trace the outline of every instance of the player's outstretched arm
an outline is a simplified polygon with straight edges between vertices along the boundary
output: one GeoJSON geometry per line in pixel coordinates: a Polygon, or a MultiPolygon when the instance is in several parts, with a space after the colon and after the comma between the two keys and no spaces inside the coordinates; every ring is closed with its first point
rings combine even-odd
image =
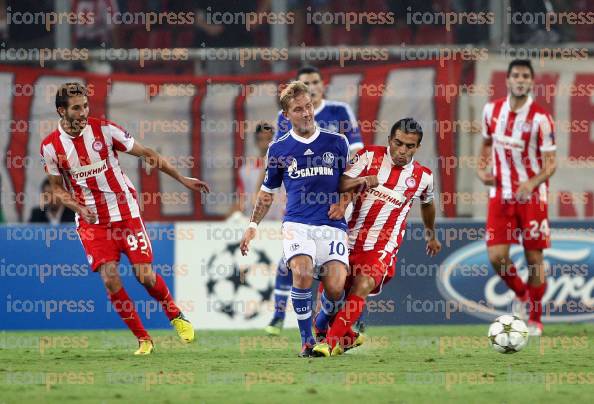
{"type": "Polygon", "coordinates": [[[49,182],[52,190],[52,195],[64,206],[77,213],[87,222],[91,224],[97,222],[97,215],[85,206],[79,204],[63,186],[63,180],[62,176],[48,175],[49,182]]]}
{"type": "Polygon", "coordinates": [[[202,192],[210,192],[210,189],[207,183],[195,178],[184,176],[173,166],[157,152],[150,148],[144,146],[137,141],[135,141],[133,147],[128,153],[130,154],[144,159],[147,164],[152,167],[156,167],[161,171],[173,178],[190,190],[202,192]]]}
{"type": "Polygon", "coordinates": [[[240,250],[243,256],[248,254],[250,241],[255,238],[257,226],[266,215],[273,202],[274,194],[260,190],[258,193],[254,208],[251,217],[250,223],[243,236],[240,245],[240,250]]]}
{"type": "Polygon", "coordinates": [[[425,229],[425,237],[427,245],[426,250],[427,255],[431,256],[435,256],[441,249],[441,243],[437,239],[434,225],[435,223],[436,209],[433,201],[425,204],[421,204],[421,214],[425,229]]]}
{"type": "Polygon", "coordinates": [[[347,175],[342,175],[340,179],[339,190],[340,193],[355,192],[355,193],[362,192],[368,188],[373,188],[378,187],[379,183],[376,175],[352,178],[347,175]]]}
{"type": "Polygon", "coordinates": [[[492,140],[488,139],[484,139],[479,153],[478,160],[477,174],[480,180],[486,185],[490,186],[494,185],[494,178],[489,168],[491,158],[492,148],[492,140]]]}

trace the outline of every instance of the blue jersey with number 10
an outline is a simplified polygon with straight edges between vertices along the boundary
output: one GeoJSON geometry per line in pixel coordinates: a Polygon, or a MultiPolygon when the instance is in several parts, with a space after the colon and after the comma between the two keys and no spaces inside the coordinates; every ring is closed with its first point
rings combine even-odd
{"type": "Polygon", "coordinates": [[[284,221],[313,225],[326,225],[346,230],[347,226],[345,220],[331,220],[328,216],[328,212],[331,205],[339,200],[338,190],[340,178],[346,169],[349,157],[349,144],[345,136],[322,129],[318,127],[313,135],[307,139],[300,137],[291,130],[277,140],[270,144],[267,155],[267,167],[262,190],[271,193],[278,191],[283,183],[287,194],[287,203],[284,221]]]}

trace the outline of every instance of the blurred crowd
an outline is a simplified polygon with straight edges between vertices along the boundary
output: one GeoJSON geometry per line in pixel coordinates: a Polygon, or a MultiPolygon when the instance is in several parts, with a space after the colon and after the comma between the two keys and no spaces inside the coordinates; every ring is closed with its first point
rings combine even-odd
{"type": "MultiPolygon", "coordinates": [[[[94,49],[125,48],[129,49],[154,48],[199,48],[271,47],[274,28],[272,21],[260,20],[248,23],[240,17],[248,14],[267,15],[277,10],[275,0],[70,0],[68,11],[74,15],[93,13],[95,17],[93,23],[69,23],[68,47],[94,49]],[[147,21],[135,20],[130,23],[109,23],[114,20],[120,21],[150,13],[179,15],[192,13],[193,19],[170,25],[165,19],[147,28],[147,21]],[[235,23],[229,23],[228,17],[235,19],[235,23]]],[[[427,1],[397,0],[285,0],[292,21],[284,25],[287,30],[286,46],[305,46],[374,45],[381,46],[400,45],[463,44],[488,45],[490,40],[490,24],[456,24],[449,27],[439,18],[431,24],[428,17],[446,13],[489,13],[491,0],[439,0],[427,1]],[[394,16],[394,22],[387,24],[372,24],[364,19],[348,26],[339,17],[348,13],[394,16]],[[336,23],[328,23],[334,17],[336,23]]],[[[56,0],[0,0],[0,51],[10,48],[33,49],[57,47],[55,32],[58,28],[37,16],[55,13],[56,0]],[[27,14],[34,22],[24,23],[27,14]]],[[[508,25],[510,44],[543,45],[553,46],[564,42],[594,42],[594,31],[591,24],[560,24],[525,23],[508,25]]],[[[523,14],[575,12],[594,14],[591,9],[592,0],[512,0],[509,12],[523,14]]],[[[189,60],[173,63],[152,61],[143,72],[199,74],[203,72],[216,74],[235,73],[225,70],[231,63],[211,63],[211,67],[198,71],[194,62],[189,60]]],[[[111,62],[110,71],[137,73],[138,62],[111,62]]],[[[49,210],[40,210],[30,217],[55,219],[57,208],[51,205],[49,210]]],[[[271,67],[263,62],[250,71],[265,71],[271,67]]],[[[89,65],[72,63],[69,68],[90,70],[89,65]]],[[[0,222],[4,221],[0,206],[0,222]]],[[[241,71],[248,74],[249,68],[241,71]]]]}
{"type": "MultiPolygon", "coordinates": [[[[271,22],[266,18],[247,24],[240,16],[250,13],[265,14],[274,11],[274,0],[70,0],[72,14],[93,12],[97,16],[91,24],[72,24],[70,32],[70,47],[96,49],[104,48],[150,48],[263,47],[271,46],[271,22]],[[130,16],[148,13],[192,13],[193,18],[176,24],[160,23],[151,26],[149,31],[144,22],[139,20],[121,24],[109,23],[113,16],[130,16]]],[[[450,12],[486,13],[492,3],[488,0],[441,0],[425,1],[399,0],[285,0],[290,14],[287,46],[398,45],[404,43],[408,46],[438,44],[488,44],[490,24],[457,23],[448,28],[443,19],[435,18],[432,22],[431,15],[450,12]],[[365,16],[355,24],[345,24],[341,15],[354,12],[361,16],[363,13],[387,16],[390,23],[377,23],[365,16]]],[[[19,13],[54,12],[55,0],[0,0],[0,40],[8,47],[31,48],[56,47],[55,37],[43,23],[31,24],[16,24],[12,22],[19,13]]],[[[562,42],[594,42],[594,31],[591,24],[564,24],[547,27],[543,24],[510,24],[510,43],[551,44],[562,42]]],[[[510,2],[512,12],[589,12],[588,0],[515,0],[510,2]]]]}

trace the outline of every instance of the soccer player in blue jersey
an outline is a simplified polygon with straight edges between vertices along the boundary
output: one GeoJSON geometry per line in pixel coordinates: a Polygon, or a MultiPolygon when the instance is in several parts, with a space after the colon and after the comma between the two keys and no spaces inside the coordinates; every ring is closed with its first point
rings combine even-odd
{"type": "Polygon", "coordinates": [[[335,308],[329,310],[332,315],[339,309],[344,299],[343,287],[347,274],[348,258],[346,224],[342,210],[338,206],[339,194],[338,189],[340,178],[346,169],[349,157],[349,144],[345,136],[319,128],[314,120],[314,106],[308,88],[303,82],[293,81],[281,92],[280,101],[283,112],[292,124],[292,129],[269,146],[266,161],[266,174],[251,217],[251,221],[243,236],[240,246],[242,254],[247,255],[250,241],[255,237],[258,224],[265,216],[272,202],[274,193],[278,191],[283,183],[287,194],[287,203],[282,228],[284,258],[292,275],[291,299],[297,318],[302,342],[301,357],[311,357],[315,341],[312,332],[312,285],[314,277],[322,280],[326,307],[335,308]],[[320,274],[313,274],[316,267],[320,268],[320,274]]]}
{"type": "MultiPolygon", "coordinates": [[[[333,101],[324,99],[325,86],[319,69],[312,66],[304,66],[297,71],[296,79],[302,82],[308,86],[314,110],[314,119],[318,127],[345,135],[350,145],[349,152],[352,157],[362,148],[363,144],[358,123],[350,106],[346,102],[333,101]]],[[[275,307],[274,315],[265,331],[268,335],[276,336],[280,334],[284,321],[288,295],[292,285],[292,277],[281,259],[278,266],[276,274],[274,295],[275,307]]],[[[277,129],[275,141],[286,134],[292,127],[291,123],[281,110],[278,115],[277,129]]],[[[356,326],[362,328],[363,318],[356,326]]]]}
{"type": "MultiPolygon", "coordinates": [[[[352,156],[364,146],[362,140],[357,120],[349,104],[343,102],[324,99],[325,87],[320,71],[316,67],[310,66],[304,66],[297,71],[297,80],[306,84],[309,88],[314,109],[314,119],[316,123],[320,128],[345,135],[350,145],[349,151],[352,156]]],[[[285,116],[282,110],[278,113],[277,131],[275,136],[275,140],[287,133],[292,127],[290,120],[285,116]]]]}

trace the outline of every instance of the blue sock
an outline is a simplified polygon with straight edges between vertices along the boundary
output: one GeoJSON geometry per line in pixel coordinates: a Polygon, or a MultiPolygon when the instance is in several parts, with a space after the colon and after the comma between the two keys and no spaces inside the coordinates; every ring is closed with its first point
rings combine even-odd
{"type": "Polygon", "coordinates": [[[328,327],[330,321],[333,316],[338,312],[341,307],[345,296],[344,291],[341,296],[337,301],[333,301],[329,299],[324,291],[321,297],[321,309],[316,318],[316,328],[320,331],[326,331],[328,327]]]}
{"type": "Polygon", "coordinates": [[[292,274],[288,269],[283,259],[281,259],[278,264],[275,281],[274,300],[274,312],[273,321],[279,319],[284,320],[285,316],[288,298],[291,290],[292,282],[292,274]]]}
{"type": "Polygon", "coordinates": [[[294,287],[291,288],[291,297],[293,306],[296,313],[301,337],[302,345],[308,344],[313,345],[314,341],[312,333],[312,320],[311,316],[312,300],[312,295],[311,288],[302,289],[294,287]]]}

